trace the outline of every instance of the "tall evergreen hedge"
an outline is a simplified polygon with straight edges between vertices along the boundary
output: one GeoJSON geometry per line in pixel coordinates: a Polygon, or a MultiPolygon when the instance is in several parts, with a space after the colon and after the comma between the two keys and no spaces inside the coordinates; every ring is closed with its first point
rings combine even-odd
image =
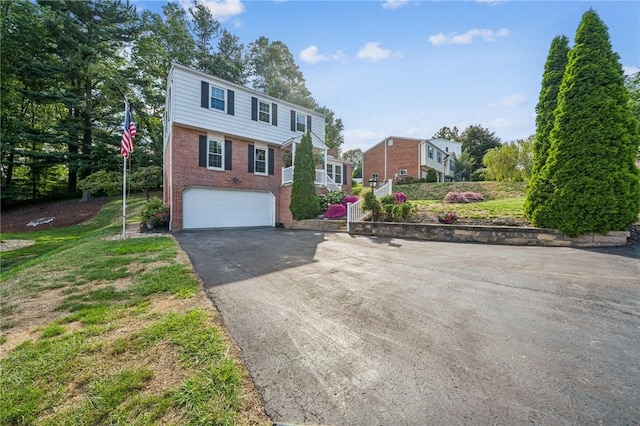
{"type": "Polygon", "coordinates": [[[540,174],[547,161],[550,144],[550,133],[554,126],[554,112],[557,106],[558,94],[568,60],[569,46],[569,40],[565,35],[554,37],[551,43],[544,70],[538,104],[536,106],[536,132],[533,147],[533,162],[529,184],[527,188],[526,199],[524,209],[526,218],[531,221],[534,211],[548,199],[552,193],[551,188],[547,181],[542,180],[540,174]]]}
{"type": "Polygon", "coordinates": [[[315,218],[318,214],[320,210],[319,199],[315,191],[315,166],[313,156],[313,148],[310,133],[306,133],[303,137],[295,153],[294,166],[294,172],[290,205],[289,207],[294,219],[298,220],[315,218]]]}
{"type": "Polygon", "coordinates": [[[627,230],[629,225],[637,221],[640,208],[640,173],[634,162],[640,140],[638,124],[629,107],[629,97],[623,81],[623,71],[617,54],[612,51],[607,27],[593,10],[589,10],[583,16],[575,37],[575,45],[569,54],[569,59],[561,84],[555,116],[555,123],[550,135],[549,157],[541,174],[541,179],[546,179],[553,190],[550,198],[533,212],[532,221],[535,226],[556,228],[571,236],[592,232],[603,233],[613,230],[627,230]]]}

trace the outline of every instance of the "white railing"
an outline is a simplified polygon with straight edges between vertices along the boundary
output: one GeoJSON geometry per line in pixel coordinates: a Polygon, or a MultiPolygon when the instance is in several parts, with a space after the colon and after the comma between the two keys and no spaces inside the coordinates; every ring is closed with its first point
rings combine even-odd
{"type": "Polygon", "coordinates": [[[363,209],[363,199],[359,199],[356,203],[347,203],[347,232],[350,232],[350,222],[358,222],[363,220],[372,213],[363,209]]]}
{"type": "MultiPolygon", "coordinates": [[[[362,221],[368,217],[372,212],[363,210],[363,199],[361,199],[356,202],[347,204],[347,232],[350,232],[350,223],[362,221]]],[[[378,188],[374,190],[374,195],[378,198],[388,195],[392,195],[392,181],[390,178],[385,184],[378,188]]]]}
{"type": "Polygon", "coordinates": [[[291,166],[286,168],[282,168],[282,184],[292,183],[293,181],[293,172],[294,168],[295,167],[291,166]]]}
{"type": "Polygon", "coordinates": [[[378,188],[374,190],[374,193],[378,199],[379,198],[392,194],[392,181],[390,178],[385,184],[378,188]]]}
{"type": "Polygon", "coordinates": [[[342,189],[341,185],[337,184],[331,177],[327,175],[326,178],[326,185],[328,190],[331,191],[341,191],[342,189]]]}
{"type": "Polygon", "coordinates": [[[315,172],[315,184],[322,185],[324,186],[326,184],[325,179],[325,171],[320,169],[316,169],[315,172]]]}

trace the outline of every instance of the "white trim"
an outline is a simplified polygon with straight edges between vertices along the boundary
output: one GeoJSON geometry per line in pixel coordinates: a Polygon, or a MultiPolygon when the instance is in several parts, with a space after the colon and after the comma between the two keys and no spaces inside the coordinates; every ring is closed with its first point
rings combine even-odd
{"type": "MultiPolygon", "coordinates": [[[[213,111],[216,111],[222,113],[227,113],[228,106],[227,91],[227,90],[220,86],[219,86],[209,83],[209,94],[208,99],[209,109],[213,111]],[[220,109],[212,107],[211,102],[211,101],[213,97],[213,89],[217,89],[223,92],[223,98],[222,100],[224,104],[224,108],[220,109]]],[[[214,98],[218,100],[220,99],[218,98],[214,98]]]]}
{"type": "Polygon", "coordinates": [[[258,98],[257,101],[257,121],[266,125],[271,125],[272,121],[272,113],[273,115],[272,107],[272,103],[265,101],[262,100],[258,98]],[[267,120],[268,121],[261,120],[260,116],[261,112],[261,111],[260,107],[262,103],[268,107],[268,113],[265,113],[268,115],[267,120]]]}
{"type": "Polygon", "coordinates": [[[254,143],[254,174],[261,176],[268,176],[269,166],[268,161],[269,163],[268,147],[266,144],[258,143],[254,143]],[[257,172],[257,150],[261,150],[264,151],[265,157],[264,161],[265,167],[265,172],[257,172]]]}

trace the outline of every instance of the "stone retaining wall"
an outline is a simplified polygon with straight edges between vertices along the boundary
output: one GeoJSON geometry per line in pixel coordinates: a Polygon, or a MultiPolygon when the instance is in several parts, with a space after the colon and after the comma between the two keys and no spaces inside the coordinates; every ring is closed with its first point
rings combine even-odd
{"type": "Polygon", "coordinates": [[[332,220],[312,219],[307,220],[294,220],[291,228],[296,229],[300,229],[313,230],[333,232],[346,231],[346,220],[332,220]]]}
{"type": "Polygon", "coordinates": [[[611,231],[607,235],[587,234],[575,238],[569,237],[557,230],[541,228],[488,226],[474,225],[453,225],[431,224],[376,222],[357,222],[350,224],[350,232],[354,234],[399,238],[408,238],[422,240],[460,242],[473,242],[514,245],[556,246],[571,247],[596,247],[625,246],[630,236],[630,231],[611,231]]]}

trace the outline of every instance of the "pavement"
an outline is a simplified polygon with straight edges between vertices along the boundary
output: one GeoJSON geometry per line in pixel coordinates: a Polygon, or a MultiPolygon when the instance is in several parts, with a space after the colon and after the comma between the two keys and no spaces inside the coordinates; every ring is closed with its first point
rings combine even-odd
{"type": "Polygon", "coordinates": [[[640,424],[640,245],[603,249],[529,247],[433,242],[354,236],[348,234],[266,228],[182,232],[174,234],[204,282],[206,292],[220,312],[264,401],[266,412],[275,423],[324,425],[581,424],[640,424]]]}

